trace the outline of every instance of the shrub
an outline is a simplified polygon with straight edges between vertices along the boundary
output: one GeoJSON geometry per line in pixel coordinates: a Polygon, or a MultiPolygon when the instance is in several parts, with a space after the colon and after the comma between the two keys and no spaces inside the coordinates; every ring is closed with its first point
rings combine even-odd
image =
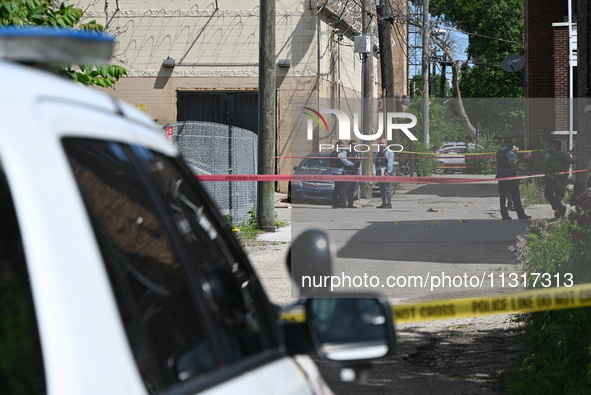
{"type": "Polygon", "coordinates": [[[415,147],[414,149],[416,152],[429,154],[429,156],[418,155],[415,158],[415,171],[419,177],[426,177],[431,176],[432,172],[437,166],[437,161],[431,157],[432,155],[430,151],[420,142],[415,142],[415,147]]]}
{"type": "MultiPolygon", "coordinates": [[[[546,393],[575,394],[588,393],[591,386],[591,337],[589,333],[591,326],[591,307],[578,309],[540,312],[525,316],[525,346],[517,367],[510,376],[507,382],[507,389],[510,394],[546,393]]],[[[575,283],[584,283],[590,281],[591,239],[591,201],[587,187],[576,183],[570,202],[575,208],[566,219],[549,223],[543,220],[533,221],[528,236],[519,239],[516,248],[518,258],[523,264],[525,272],[556,273],[571,273],[575,283]]]]}
{"type": "Polygon", "coordinates": [[[470,155],[466,156],[466,164],[469,168],[469,171],[474,174],[492,174],[496,172],[492,159],[490,158],[490,154],[486,155],[484,154],[492,152],[491,149],[485,148],[470,151],[469,153],[481,153],[484,155],[470,155]]]}

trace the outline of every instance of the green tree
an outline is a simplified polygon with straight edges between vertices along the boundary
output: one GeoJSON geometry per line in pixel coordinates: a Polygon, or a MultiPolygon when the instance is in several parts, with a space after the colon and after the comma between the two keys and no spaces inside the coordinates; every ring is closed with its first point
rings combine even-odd
{"type": "MultiPolygon", "coordinates": [[[[459,120],[452,103],[446,99],[434,99],[430,106],[429,116],[430,122],[430,132],[431,130],[430,141],[431,147],[424,147],[428,151],[439,148],[444,143],[450,141],[470,141],[470,136],[459,120]]],[[[421,99],[412,99],[409,105],[408,112],[414,114],[417,118],[417,124],[414,129],[419,140],[422,141],[423,132],[422,129],[422,121],[423,115],[421,111],[421,99]]],[[[405,147],[410,146],[410,141],[405,137],[402,144],[405,147]]]]}
{"type": "MultiPolygon", "coordinates": [[[[79,24],[83,14],[82,10],[71,5],[59,4],[51,0],[2,0],[0,4],[0,26],[41,26],[61,28],[75,28],[83,30],[100,32],[105,29],[94,20],[83,24],[79,24]]],[[[75,66],[58,67],[58,72],[71,78],[76,81],[86,85],[93,85],[103,87],[112,87],[120,77],[127,75],[127,71],[124,67],[113,65],[81,65],[75,66]]]]}
{"type": "Polygon", "coordinates": [[[515,53],[522,53],[524,48],[522,41],[524,29],[524,4],[522,0],[430,0],[430,10],[433,15],[469,34],[469,44],[467,50],[468,57],[473,66],[463,67],[460,83],[463,97],[486,98],[524,97],[523,71],[516,73],[509,73],[502,70],[500,64],[509,55],[515,53]]]}

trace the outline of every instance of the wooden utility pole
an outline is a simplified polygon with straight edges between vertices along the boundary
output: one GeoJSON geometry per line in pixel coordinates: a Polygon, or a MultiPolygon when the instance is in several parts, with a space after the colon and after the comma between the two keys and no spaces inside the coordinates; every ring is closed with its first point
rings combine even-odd
{"type": "MultiPolygon", "coordinates": [[[[378,18],[378,33],[379,41],[380,67],[382,83],[382,108],[384,119],[388,112],[395,112],[395,95],[394,72],[392,46],[392,40],[393,16],[392,10],[390,6],[390,0],[376,0],[376,6],[378,18]]],[[[394,143],[399,144],[401,140],[399,133],[393,135],[394,143]]],[[[393,188],[394,194],[398,186],[394,183],[393,188]]],[[[396,167],[393,171],[397,172],[396,167]]],[[[386,125],[385,118],[384,125],[386,125]]]]}
{"type": "Polygon", "coordinates": [[[423,0],[423,21],[422,44],[422,80],[423,84],[422,103],[422,121],[424,141],[423,142],[427,150],[430,150],[429,111],[429,59],[430,55],[429,48],[430,23],[429,18],[429,0],[423,0]]]}
{"type": "MultiPolygon", "coordinates": [[[[275,63],[276,59],[275,46],[275,12],[276,8],[275,0],[260,0],[259,63],[259,96],[258,115],[259,122],[258,145],[258,174],[276,174],[276,74],[275,63]]],[[[274,206],[275,182],[262,182],[258,181],[257,216],[258,227],[266,231],[275,231],[275,215],[274,206]]]]}
{"type": "MultiPolygon", "coordinates": [[[[362,134],[371,134],[373,131],[373,125],[374,109],[372,95],[374,81],[373,74],[373,45],[370,43],[369,53],[361,53],[362,59],[362,83],[361,110],[362,134]]],[[[362,6],[362,35],[370,35],[369,30],[369,19],[367,5],[367,0],[362,0],[361,4],[362,6]]],[[[364,175],[371,175],[373,167],[373,160],[371,152],[363,153],[362,166],[362,171],[364,175]]],[[[362,197],[366,197],[371,192],[367,183],[362,183],[362,197]]]]}
{"type": "Polygon", "coordinates": [[[394,76],[393,65],[392,40],[392,31],[393,17],[391,8],[388,0],[376,0],[376,4],[378,17],[378,29],[380,60],[380,66],[382,82],[381,86],[383,94],[383,108],[385,112],[394,112],[394,76]]]}

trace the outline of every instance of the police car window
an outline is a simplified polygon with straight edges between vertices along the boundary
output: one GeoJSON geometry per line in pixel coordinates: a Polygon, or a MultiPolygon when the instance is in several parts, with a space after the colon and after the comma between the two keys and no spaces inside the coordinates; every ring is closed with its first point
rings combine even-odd
{"type": "Polygon", "coordinates": [[[203,193],[198,191],[193,176],[186,178],[179,168],[180,164],[160,154],[151,152],[141,147],[133,146],[133,151],[152,176],[170,208],[171,215],[195,265],[195,269],[204,282],[204,293],[209,307],[217,321],[224,346],[234,352],[225,354],[229,362],[238,362],[244,358],[258,354],[276,346],[272,330],[268,325],[262,291],[256,277],[243,262],[230,242],[229,238],[221,227],[219,218],[215,218],[210,208],[214,204],[203,193]]]}
{"type": "Polygon", "coordinates": [[[43,360],[32,292],[17,217],[7,181],[1,167],[0,170],[0,217],[2,221],[0,228],[0,394],[46,394],[46,387],[43,360]]]}
{"type": "Polygon", "coordinates": [[[194,292],[194,286],[190,281],[166,228],[161,219],[125,149],[121,144],[85,140],[67,139],[63,143],[92,220],[133,354],[147,388],[151,392],[157,392],[172,386],[177,382],[217,369],[220,365],[204,327],[204,319],[200,314],[194,292]]]}

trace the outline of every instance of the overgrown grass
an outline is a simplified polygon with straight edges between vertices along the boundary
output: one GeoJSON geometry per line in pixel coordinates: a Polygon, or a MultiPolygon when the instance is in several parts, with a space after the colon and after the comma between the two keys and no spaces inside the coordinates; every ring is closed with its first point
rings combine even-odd
{"type": "Polygon", "coordinates": [[[591,386],[591,351],[590,344],[591,308],[553,311],[535,313],[525,317],[525,348],[520,357],[519,365],[508,378],[507,385],[508,393],[513,395],[538,394],[589,394],[591,386]]]}
{"type": "Polygon", "coordinates": [[[523,206],[525,207],[530,206],[536,204],[549,204],[544,195],[543,187],[539,179],[534,178],[532,179],[525,179],[520,182],[520,194],[523,201],[523,206]]]}
{"type": "MultiPolygon", "coordinates": [[[[523,348],[516,367],[506,381],[506,392],[510,394],[582,394],[591,392],[591,307],[578,309],[551,311],[523,315],[522,319],[525,325],[525,338],[523,348]]],[[[568,218],[550,223],[544,220],[533,220],[527,237],[520,238],[516,246],[516,251],[526,273],[542,273],[559,274],[562,280],[570,272],[575,283],[588,282],[590,278],[591,250],[591,200],[587,190],[579,186],[577,193],[570,201],[576,207],[568,218]]]]}

